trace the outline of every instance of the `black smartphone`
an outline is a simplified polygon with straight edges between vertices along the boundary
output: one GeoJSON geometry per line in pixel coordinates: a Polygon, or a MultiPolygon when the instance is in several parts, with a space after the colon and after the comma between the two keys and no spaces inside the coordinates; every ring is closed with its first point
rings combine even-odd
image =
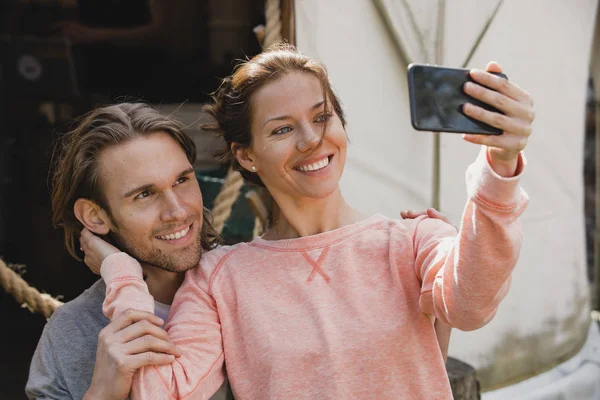
{"type": "MultiPolygon", "coordinates": [[[[501,113],[499,110],[464,93],[463,87],[466,82],[471,81],[468,69],[452,68],[420,64],[409,64],[408,69],[408,81],[412,124],[415,130],[494,135],[502,134],[501,130],[479,121],[473,119],[465,115],[462,110],[462,105],[468,102],[479,106],[488,110],[501,113]]],[[[503,73],[494,73],[502,78],[508,79],[503,73]]]]}

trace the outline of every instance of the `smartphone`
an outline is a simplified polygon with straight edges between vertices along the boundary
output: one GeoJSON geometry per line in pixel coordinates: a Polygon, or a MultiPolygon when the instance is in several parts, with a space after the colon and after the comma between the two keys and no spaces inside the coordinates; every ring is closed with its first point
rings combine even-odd
{"type": "MultiPolygon", "coordinates": [[[[465,115],[462,110],[462,105],[468,102],[491,111],[503,113],[497,109],[465,94],[463,88],[465,83],[472,80],[469,74],[469,69],[452,68],[421,64],[409,64],[408,69],[408,80],[412,125],[417,130],[443,132],[450,132],[476,134],[495,135],[501,134],[502,130],[471,118],[465,115]]],[[[499,73],[494,74],[508,80],[505,74],[499,73]]]]}

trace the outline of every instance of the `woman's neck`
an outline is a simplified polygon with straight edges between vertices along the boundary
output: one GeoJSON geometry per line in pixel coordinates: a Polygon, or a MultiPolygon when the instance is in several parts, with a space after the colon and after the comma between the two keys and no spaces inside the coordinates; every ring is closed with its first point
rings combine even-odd
{"type": "Polygon", "coordinates": [[[300,201],[285,199],[275,199],[278,207],[274,216],[272,226],[262,237],[267,240],[275,240],[288,239],[313,235],[337,229],[355,223],[367,217],[355,210],[347,204],[341,193],[339,188],[327,198],[318,200],[308,199],[300,201]]]}

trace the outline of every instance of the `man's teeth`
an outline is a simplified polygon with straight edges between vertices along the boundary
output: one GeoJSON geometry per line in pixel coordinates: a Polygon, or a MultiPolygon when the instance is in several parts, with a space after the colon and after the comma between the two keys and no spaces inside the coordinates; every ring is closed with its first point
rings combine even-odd
{"type": "Polygon", "coordinates": [[[178,239],[185,236],[188,232],[190,228],[189,225],[188,227],[181,231],[176,233],[162,236],[156,236],[160,239],[165,240],[171,240],[178,239]]]}
{"type": "Polygon", "coordinates": [[[320,161],[313,163],[314,164],[305,165],[298,167],[299,170],[304,172],[313,171],[319,170],[325,167],[329,164],[329,157],[326,157],[320,161]]]}

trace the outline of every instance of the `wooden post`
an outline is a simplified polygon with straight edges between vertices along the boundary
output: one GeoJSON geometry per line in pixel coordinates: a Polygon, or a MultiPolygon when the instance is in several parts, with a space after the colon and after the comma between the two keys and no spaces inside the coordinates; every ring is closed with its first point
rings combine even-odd
{"type": "Polygon", "coordinates": [[[282,0],[281,3],[282,34],[282,38],[292,45],[296,45],[296,39],[295,16],[295,4],[294,0],[282,0]]]}
{"type": "Polygon", "coordinates": [[[452,391],[453,397],[456,400],[480,400],[480,385],[477,379],[475,370],[472,366],[449,356],[446,366],[447,371],[452,391]]]}

